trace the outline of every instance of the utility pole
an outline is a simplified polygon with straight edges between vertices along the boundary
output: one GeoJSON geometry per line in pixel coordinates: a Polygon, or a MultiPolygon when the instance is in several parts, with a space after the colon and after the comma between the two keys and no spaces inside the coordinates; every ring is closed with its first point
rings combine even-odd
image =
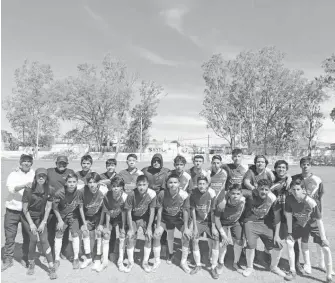
{"type": "Polygon", "coordinates": [[[142,146],[143,140],[142,142],[143,137],[143,133],[142,118],[142,113],[141,111],[140,122],[140,161],[142,161],[142,146]]]}
{"type": "Polygon", "coordinates": [[[37,121],[37,129],[36,144],[35,157],[33,158],[37,159],[38,157],[39,140],[39,118],[37,121]]]}

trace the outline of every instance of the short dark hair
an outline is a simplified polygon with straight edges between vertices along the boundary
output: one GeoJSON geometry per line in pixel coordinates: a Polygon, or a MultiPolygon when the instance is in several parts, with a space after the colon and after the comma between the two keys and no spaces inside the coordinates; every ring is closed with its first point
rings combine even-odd
{"type": "Polygon", "coordinates": [[[234,150],[233,148],[232,155],[234,155],[243,154],[242,150],[239,148],[235,148],[234,150]]]}
{"type": "Polygon", "coordinates": [[[195,159],[202,159],[204,162],[204,157],[201,155],[196,155],[193,157],[193,161],[195,161],[195,159]]]}
{"type": "Polygon", "coordinates": [[[173,173],[169,175],[166,181],[167,183],[170,179],[174,178],[178,179],[179,182],[179,176],[177,174],[173,173]]]}
{"type": "Polygon", "coordinates": [[[68,181],[68,179],[73,178],[75,178],[78,182],[78,176],[77,175],[73,173],[70,173],[66,176],[65,180],[68,181]]]}
{"type": "Polygon", "coordinates": [[[125,183],[122,177],[118,175],[115,176],[110,180],[111,182],[108,186],[109,189],[115,187],[120,187],[124,188],[125,184],[125,183]]]}
{"type": "Polygon", "coordinates": [[[272,186],[272,182],[270,180],[266,179],[262,179],[257,182],[258,187],[266,186],[270,188],[272,186]]]}
{"type": "Polygon", "coordinates": [[[198,182],[203,180],[207,182],[208,184],[208,178],[206,176],[202,175],[197,178],[197,183],[200,183],[198,182]]]}
{"type": "Polygon", "coordinates": [[[94,172],[89,172],[91,173],[88,173],[86,177],[87,183],[91,181],[92,179],[96,182],[99,182],[101,179],[100,175],[98,173],[94,172]]]}
{"type": "Polygon", "coordinates": [[[136,154],[132,153],[130,154],[128,154],[127,159],[127,160],[132,157],[133,159],[134,157],[137,161],[138,158],[136,154]]]}
{"type": "Polygon", "coordinates": [[[93,160],[91,156],[89,155],[85,155],[81,157],[81,163],[82,165],[83,161],[88,161],[92,164],[93,164],[93,160]]]}
{"type": "Polygon", "coordinates": [[[238,184],[236,183],[234,184],[228,188],[228,191],[237,190],[241,191],[242,193],[242,188],[241,184],[238,184]]]}
{"type": "Polygon", "coordinates": [[[181,162],[182,163],[185,165],[187,163],[185,157],[180,155],[177,155],[174,159],[174,164],[181,162]]]}
{"type": "Polygon", "coordinates": [[[287,170],[289,169],[289,167],[288,163],[284,160],[279,160],[275,162],[274,167],[275,169],[279,166],[283,164],[285,165],[287,170]]]}
{"type": "Polygon", "coordinates": [[[264,156],[266,155],[256,155],[254,159],[254,164],[256,164],[258,159],[261,158],[263,158],[265,161],[266,166],[267,166],[269,162],[268,161],[266,157],[264,156]]]}
{"type": "Polygon", "coordinates": [[[291,188],[296,185],[298,185],[302,187],[303,189],[304,187],[304,185],[303,178],[301,178],[297,177],[299,178],[294,178],[290,184],[290,188],[291,188]]]}
{"type": "Polygon", "coordinates": [[[148,177],[145,175],[139,175],[136,180],[136,183],[142,182],[143,181],[147,181],[145,182],[149,183],[148,177]]]}
{"type": "Polygon", "coordinates": [[[220,160],[221,161],[222,161],[222,157],[219,155],[215,155],[212,157],[212,161],[214,161],[216,159],[220,160]]]}
{"type": "Polygon", "coordinates": [[[107,159],[106,162],[106,167],[110,165],[110,164],[114,164],[116,167],[117,163],[117,160],[114,158],[109,158],[111,159],[107,159]]]}
{"type": "Polygon", "coordinates": [[[311,164],[312,158],[308,156],[304,156],[306,157],[302,157],[300,160],[300,166],[304,163],[308,162],[309,163],[311,164]]]}

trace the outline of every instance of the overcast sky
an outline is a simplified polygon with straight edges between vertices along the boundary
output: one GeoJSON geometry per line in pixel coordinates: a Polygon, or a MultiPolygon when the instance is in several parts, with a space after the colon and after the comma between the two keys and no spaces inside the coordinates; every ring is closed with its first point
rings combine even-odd
{"type": "MultiPolygon", "coordinates": [[[[21,66],[25,58],[34,61],[50,64],[56,78],[75,75],[77,64],[85,62],[99,64],[106,53],[110,51],[116,57],[125,61],[131,70],[138,72],[142,78],[156,81],[163,86],[169,95],[163,98],[158,110],[159,115],[155,118],[151,132],[152,138],[173,140],[179,137],[206,142],[205,138],[209,133],[213,142],[220,142],[211,131],[206,129],[206,124],[198,115],[202,108],[204,84],[200,65],[214,53],[222,53],[226,59],[230,59],[244,49],[257,49],[269,45],[274,45],[287,54],[285,62],[288,67],[304,70],[306,77],[311,78],[322,73],[321,62],[328,56],[335,52],[334,17],[335,1],[289,0],[248,0],[242,1],[222,0],[200,1],[162,0],[85,1],[3,0],[2,5],[2,97],[9,95],[14,84],[13,75],[15,69],[21,66]]],[[[327,117],[318,139],[327,142],[335,142],[335,124],[329,118],[329,113],[335,105],[335,97],[322,108],[327,117]]],[[[10,130],[9,124],[2,110],[2,128],[10,130]]],[[[71,129],[71,125],[67,123],[61,125],[61,132],[71,129]]]]}

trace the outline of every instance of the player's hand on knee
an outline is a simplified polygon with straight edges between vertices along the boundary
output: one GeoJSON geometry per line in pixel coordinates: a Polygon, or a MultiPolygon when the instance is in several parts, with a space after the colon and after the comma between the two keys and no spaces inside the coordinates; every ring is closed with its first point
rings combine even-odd
{"type": "Polygon", "coordinates": [[[191,239],[192,237],[192,232],[189,228],[185,228],[183,234],[187,239],[191,239]]]}
{"type": "Polygon", "coordinates": [[[279,236],[275,236],[274,239],[274,245],[277,246],[281,249],[283,248],[283,244],[282,241],[279,236]]]}
{"type": "Polygon", "coordinates": [[[221,239],[222,237],[221,244],[222,246],[226,246],[229,245],[229,241],[230,242],[227,235],[225,234],[221,234],[221,239]]]}
{"type": "Polygon", "coordinates": [[[160,226],[156,228],[154,233],[154,237],[157,238],[161,237],[163,233],[164,230],[162,226],[160,226]]]}
{"type": "Polygon", "coordinates": [[[96,230],[100,232],[101,233],[102,233],[104,229],[103,225],[98,225],[97,229],[96,230]]]}
{"type": "Polygon", "coordinates": [[[212,225],[212,228],[211,228],[213,236],[216,237],[220,236],[219,235],[219,233],[215,226],[216,225],[212,225]]]}
{"type": "Polygon", "coordinates": [[[64,230],[64,223],[61,219],[61,221],[57,223],[57,228],[56,226],[57,230],[62,231],[64,230]]]}
{"type": "Polygon", "coordinates": [[[325,247],[329,247],[330,245],[329,240],[325,238],[326,239],[321,239],[322,243],[322,245],[320,246],[325,247]]]}
{"type": "Polygon", "coordinates": [[[134,230],[133,229],[129,229],[127,233],[127,237],[130,239],[133,239],[134,235],[134,230]]]}
{"type": "Polygon", "coordinates": [[[39,233],[43,233],[43,232],[45,228],[46,222],[44,221],[42,221],[39,226],[37,230],[39,233]]]}
{"type": "Polygon", "coordinates": [[[110,230],[106,227],[102,229],[104,230],[101,232],[105,235],[110,235],[110,230]]]}
{"type": "Polygon", "coordinates": [[[148,227],[146,231],[145,235],[149,242],[152,238],[153,236],[153,235],[151,227],[148,227]]]}
{"type": "Polygon", "coordinates": [[[286,241],[289,242],[294,242],[294,238],[293,238],[292,234],[288,234],[286,238],[286,241]]]}
{"type": "Polygon", "coordinates": [[[126,233],[124,228],[121,228],[119,232],[119,235],[120,239],[125,239],[126,237],[126,233]]]}
{"type": "Polygon", "coordinates": [[[37,234],[37,228],[35,224],[33,223],[31,223],[30,226],[30,230],[34,236],[35,235],[37,234]]]}

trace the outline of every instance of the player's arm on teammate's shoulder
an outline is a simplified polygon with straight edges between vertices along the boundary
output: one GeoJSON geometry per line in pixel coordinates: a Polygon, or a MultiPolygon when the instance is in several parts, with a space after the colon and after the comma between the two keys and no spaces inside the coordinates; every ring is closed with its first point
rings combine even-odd
{"type": "Polygon", "coordinates": [[[251,191],[255,189],[256,187],[251,183],[252,177],[253,172],[249,169],[246,173],[243,179],[243,184],[246,189],[251,190],[251,191]]]}

